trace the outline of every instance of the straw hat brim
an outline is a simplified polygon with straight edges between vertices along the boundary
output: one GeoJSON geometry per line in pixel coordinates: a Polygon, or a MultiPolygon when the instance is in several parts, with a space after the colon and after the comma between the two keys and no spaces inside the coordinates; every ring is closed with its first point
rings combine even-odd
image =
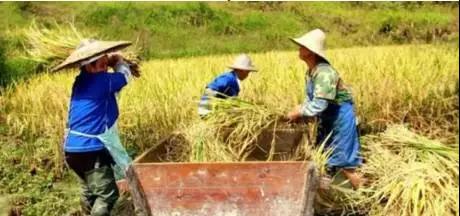
{"type": "Polygon", "coordinates": [[[291,41],[298,45],[306,48],[317,55],[321,57],[325,60],[328,61],[327,57],[323,54],[317,52],[313,50],[312,49],[301,42],[296,38],[289,38],[291,41]]]}
{"type": "Polygon", "coordinates": [[[227,67],[230,67],[228,68],[235,69],[244,70],[253,72],[257,72],[258,70],[258,69],[251,67],[250,68],[237,66],[233,65],[231,65],[227,67]]]}
{"type": "Polygon", "coordinates": [[[132,43],[128,41],[118,41],[114,42],[100,42],[100,46],[94,48],[84,53],[74,53],[79,51],[76,50],[65,60],[60,64],[52,69],[52,71],[56,71],[77,66],[80,62],[84,61],[101,54],[106,53],[115,52],[119,50],[123,49],[131,45],[132,43]]]}

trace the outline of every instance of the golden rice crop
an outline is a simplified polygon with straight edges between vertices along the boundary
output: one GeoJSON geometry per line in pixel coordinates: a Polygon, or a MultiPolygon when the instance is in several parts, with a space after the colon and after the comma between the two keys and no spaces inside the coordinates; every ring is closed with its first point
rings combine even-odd
{"type": "MultiPolygon", "coordinates": [[[[363,126],[377,128],[393,123],[408,122],[415,128],[434,133],[450,131],[455,134],[458,130],[458,49],[445,46],[419,45],[404,46],[374,47],[368,48],[352,48],[331,50],[328,54],[332,63],[344,79],[352,88],[358,115],[363,126]]],[[[161,138],[199,118],[196,112],[199,99],[207,82],[225,69],[234,56],[230,55],[212,56],[148,61],[142,64],[143,77],[132,82],[123,91],[119,99],[119,104],[121,113],[119,122],[124,144],[142,150],[154,145],[161,138]]],[[[1,115],[5,122],[10,136],[47,137],[55,143],[60,143],[65,125],[71,86],[77,72],[72,70],[58,73],[46,73],[2,91],[2,99],[1,115]]],[[[252,74],[242,84],[241,98],[254,103],[287,111],[297,104],[302,102],[304,95],[304,85],[306,66],[298,59],[296,51],[290,52],[274,52],[250,54],[260,71],[252,74]]]]}
{"type": "MultiPolygon", "coordinates": [[[[250,143],[260,130],[277,124],[280,117],[303,100],[306,65],[299,60],[295,51],[272,52],[249,54],[260,71],[252,74],[242,83],[241,100],[221,101],[235,110],[229,113],[228,109],[216,110],[215,115],[206,121],[200,120],[196,112],[199,99],[206,85],[232,61],[234,55],[223,55],[147,61],[142,64],[143,76],[129,84],[120,95],[119,104],[121,113],[119,123],[124,144],[129,148],[135,148],[141,151],[156,144],[158,140],[176,131],[182,132],[188,142],[177,153],[178,157],[191,161],[227,161],[244,160],[253,147],[250,143]],[[228,127],[234,127],[227,140],[222,140],[219,132],[228,127]],[[233,102],[239,105],[235,108],[233,102]]],[[[378,131],[394,123],[408,123],[413,128],[434,137],[455,137],[458,143],[458,48],[441,45],[409,45],[360,48],[335,49],[328,52],[330,61],[339,72],[346,83],[352,87],[357,112],[363,129],[378,131]]],[[[376,137],[368,137],[363,151],[366,162],[361,171],[370,179],[368,186],[355,192],[334,187],[342,208],[360,211],[370,211],[370,215],[458,215],[458,178],[458,144],[447,145],[417,135],[398,127],[376,137]]],[[[77,73],[74,69],[58,73],[45,73],[2,90],[0,96],[0,121],[6,125],[6,134],[11,137],[26,140],[42,139],[55,144],[49,151],[49,155],[55,155],[56,170],[60,171],[62,167],[60,152],[62,138],[66,120],[71,86],[77,73]]],[[[308,144],[300,146],[298,160],[307,156],[319,162],[324,174],[325,155],[321,148],[313,149],[308,144]]],[[[30,54],[45,60],[58,51],[52,51],[56,46],[51,39],[47,43],[31,46],[30,54]]],[[[22,159],[24,164],[35,158],[35,142],[23,142],[22,147],[30,157],[22,159]]],[[[31,38],[54,38],[55,33],[42,36],[30,29],[31,38]]]]}
{"type": "MultiPolygon", "coordinates": [[[[352,87],[357,112],[363,129],[367,132],[380,131],[390,125],[384,133],[366,136],[362,139],[365,162],[360,170],[368,180],[365,186],[356,191],[334,184],[328,192],[321,191],[317,199],[317,210],[326,211],[358,212],[376,216],[391,215],[405,216],[414,215],[459,215],[458,94],[459,90],[458,63],[458,48],[445,45],[408,45],[337,49],[328,52],[329,59],[347,84],[352,87]],[[395,123],[407,123],[430,138],[419,135],[402,126],[390,126],[395,123]],[[433,140],[435,136],[442,141],[433,140]]],[[[242,83],[241,99],[219,100],[212,115],[205,120],[199,118],[196,112],[198,102],[206,84],[232,61],[233,55],[224,55],[148,61],[142,64],[143,77],[132,82],[122,93],[119,102],[121,112],[120,129],[124,143],[128,147],[141,151],[156,144],[158,140],[173,133],[181,135],[165,157],[181,161],[245,161],[256,147],[255,140],[264,129],[270,128],[297,127],[281,121],[283,115],[303,100],[306,65],[299,60],[295,51],[281,51],[254,54],[250,54],[259,70],[242,83]]],[[[71,84],[77,72],[71,70],[61,73],[44,73],[24,82],[0,90],[0,127],[0,132],[5,133],[12,139],[22,140],[17,144],[27,156],[20,159],[22,163],[35,166],[45,157],[54,156],[55,171],[62,172],[61,143],[66,120],[71,84]],[[47,148],[48,143],[55,143],[47,148]]],[[[54,24],[50,30],[34,24],[25,32],[27,57],[50,67],[67,57],[83,38],[93,38],[97,35],[79,31],[71,25],[65,27],[54,24]]],[[[326,162],[329,151],[325,151],[324,146],[314,147],[309,139],[299,145],[289,160],[314,160],[318,166],[321,175],[325,173],[326,162]]],[[[274,159],[273,145],[268,152],[268,160],[274,159]]],[[[124,57],[135,59],[135,51],[124,57]]]]}
{"type": "MultiPolygon", "coordinates": [[[[261,72],[251,74],[247,81],[243,82],[241,97],[247,104],[237,99],[238,105],[230,114],[227,109],[217,109],[214,116],[205,121],[200,120],[196,112],[198,102],[207,82],[224,70],[234,56],[226,55],[149,61],[142,64],[143,77],[132,82],[122,93],[119,102],[121,112],[120,129],[125,145],[142,150],[154,145],[158,140],[174,131],[182,131],[186,141],[176,153],[181,160],[196,161],[229,161],[244,160],[255,146],[249,145],[260,130],[276,123],[281,116],[304,99],[305,64],[298,60],[296,51],[250,54],[261,72]],[[227,140],[223,141],[219,132],[230,126],[234,127],[227,140]]],[[[330,60],[346,82],[352,86],[356,107],[362,126],[372,129],[380,129],[392,123],[408,122],[413,127],[434,135],[458,133],[458,48],[427,45],[337,49],[329,52],[330,60]]],[[[421,146],[406,134],[395,135],[393,141],[372,145],[366,149],[365,156],[368,160],[362,171],[370,178],[371,185],[355,193],[334,185],[335,197],[323,197],[323,203],[335,204],[340,203],[340,209],[359,210],[361,206],[367,206],[373,215],[383,211],[386,215],[419,213],[424,216],[430,213],[446,214],[439,206],[458,206],[458,196],[452,189],[458,188],[458,164],[458,153],[454,164],[455,154],[447,147],[438,144],[422,145],[424,152],[437,152],[420,154],[414,147],[421,146]],[[427,195],[440,191],[453,199],[427,199],[427,195]],[[414,150],[395,153],[394,143],[414,150]]],[[[44,138],[55,146],[48,151],[55,156],[56,171],[62,169],[61,142],[65,125],[71,85],[76,72],[71,70],[57,74],[47,73],[3,90],[0,98],[1,106],[1,121],[6,123],[8,136],[26,139],[44,138]]],[[[74,40],[64,47],[58,47],[55,41],[62,41],[72,37],[73,31],[40,31],[32,28],[29,35],[32,47],[29,54],[45,61],[59,59],[54,54],[62,56],[80,41],[74,40]],[[41,43],[40,38],[49,38],[41,43]]],[[[311,158],[319,163],[323,174],[326,159],[322,148],[314,149],[308,143],[300,146],[297,159],[311,158]]],[[[31,155],[37,154],[32,142],[24,142],[24,149],[31,155]]],[[[232,106],[235,99],[221,103],[232,106]]],[[[27,162],[34,156],[22,159],[27,162]]],[[[446,207],[447,211],[454,211],[446,207]]]]}

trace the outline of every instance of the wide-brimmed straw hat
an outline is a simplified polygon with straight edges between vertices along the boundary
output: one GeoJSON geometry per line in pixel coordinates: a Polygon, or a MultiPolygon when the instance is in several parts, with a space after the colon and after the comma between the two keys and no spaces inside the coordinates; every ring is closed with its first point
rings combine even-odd
{"type": "Polygon", "coordinates": [[[247,54],[242,54],[238,56],[237,56],[233,64],[228,66],[230,67],[228,68],[244,70],[249,71],[257,71],[250,58],[247,54]]]}
{"type": "Polygon", "coordinates": [[[68,57],[60,64],[52,69],[53,71],[57,71],[62,69],[71,67],[78,66],[82,63],[88,63],[92,61],[96,60],[104,54],[117,51],[127,47],[132,43],[128,41],[102,41],[90,39],[84,39],[79,45],[76,50],[71,53],[69,57],[68,57]]]}
{"type": "Polygon", "coordinates": [[[326,36],[324,32],[319,29],[315,29],[311,31],[298,38],[290,38],[293,42],[308,49],[313,52],[327,61],[327,57],[325,51],[325,42],[326,36]]]}

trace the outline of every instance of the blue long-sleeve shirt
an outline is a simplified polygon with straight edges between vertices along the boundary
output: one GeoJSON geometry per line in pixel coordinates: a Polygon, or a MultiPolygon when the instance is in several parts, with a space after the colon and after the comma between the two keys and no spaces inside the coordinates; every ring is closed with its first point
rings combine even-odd
{"type": "Polygon", "coordinates": [[[209,103],[210,97],[216,97],[220,98],[233,97],[238,96],[240,90],[240,86],[238,78],[234,71],[230,71],[222,74],[217,77],[211,82],[207,85],[204,93],[201,98],[198,111],[200,115],[204,115],[210,112],[211,108],[209,103]]]}
{"type": "Polygon", "coordinates": [[[218,97],[223,97],[227,96],[229,97],[238,96],[240,90],[239,83],[236,73],[233,71],[225,73],[224,73],[215,78],[215,79],[205,87],[208,89],[210,89],[219,93],[221,93],[216,96],[218,97]]]}
{"type": "MultiPolygon", "coordinates": [[[[106,128],[110,128],[117,120],[119,113],[116,98],[116,93],[120,91],[128,82],[130,75],[129,67],[124,64],[119,64],[115,69],[121,72],[110,73],[106,72],[94,73],[88,73],[83,71],[77,76],[73,85],[68,116],[68,129],[82,133],[93,135],[98,135],[103,133],[106,128]]],[[[64,150],[67,152],[88,152],[100,150],[104,148],[103,144],[99,139],[81,136],[69,133],[64,144],[64,150]]]]}

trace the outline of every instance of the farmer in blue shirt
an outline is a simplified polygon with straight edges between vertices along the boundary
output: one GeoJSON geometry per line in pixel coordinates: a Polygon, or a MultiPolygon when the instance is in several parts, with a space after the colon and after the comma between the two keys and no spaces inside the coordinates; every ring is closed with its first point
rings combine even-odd
{"type": "Polygon", "coordinates": [[[238,96],[241,88],[240,86],[240,82],[247,78],[251,71],[258,71],[252,64],[252,62],[249,56],[245,54],[240,54],[235,60],[233,64],[228,67],[233,70],[224,73],[215,78],[212,82],[207,85],[204,93],[201,98],[198,109],[198,113],[201,117],[205,117],[209,113],[211,112],[212,107],[210,101],[211,97],[223,98],[234,97],[238,96]]]}
{"type": "Polygon", "coordinates": [[[108,42],[92,40],[84,40],[77,48],[61,65],[57,66],[55,70],[73,66],[80,66],[80,73],[76,78],[72,88],[67,127],[64,143],[65,158],[68,165],[80,177],[82,188],[81,204],[84,214],[97,216],[102,215],[110,215],[111,210],[119,195],[112,166],[130,163],[130,159],[120,142],[116,128],[116,124],[119,114],[116,95],[131,80],[132,70],[120,54],[108,53],[129,46],[130,42],[108,42]],[[114,73],[107,72],[109,67],[114,68],[114,73]]]}
{"type": "Polygon", "coordinates": [[[293,121],[302,117],[319,117],[318,136],[318,143],[326,142],[325,148],[333,151],[327,161],[327,166],[331,174],[342,173],[349,181],[354,189],[358,188],[361,183],[361,177],[356,172],[356,168],[361,165],[362,161],[360,154],[360,145],[356,123],[356,117],[354,112],[353,99],[349,88],[340,77],[336,70],[332,67],[326,57],[324,48],[325,34],[319,29],[315,29],[301,37],[292,39],[295,43],[299,45],[299,56],[308,66],[307,77],[309,78],[306,84],[306,98],[304,103],[289,113],[288,118],[293,121]]]}

